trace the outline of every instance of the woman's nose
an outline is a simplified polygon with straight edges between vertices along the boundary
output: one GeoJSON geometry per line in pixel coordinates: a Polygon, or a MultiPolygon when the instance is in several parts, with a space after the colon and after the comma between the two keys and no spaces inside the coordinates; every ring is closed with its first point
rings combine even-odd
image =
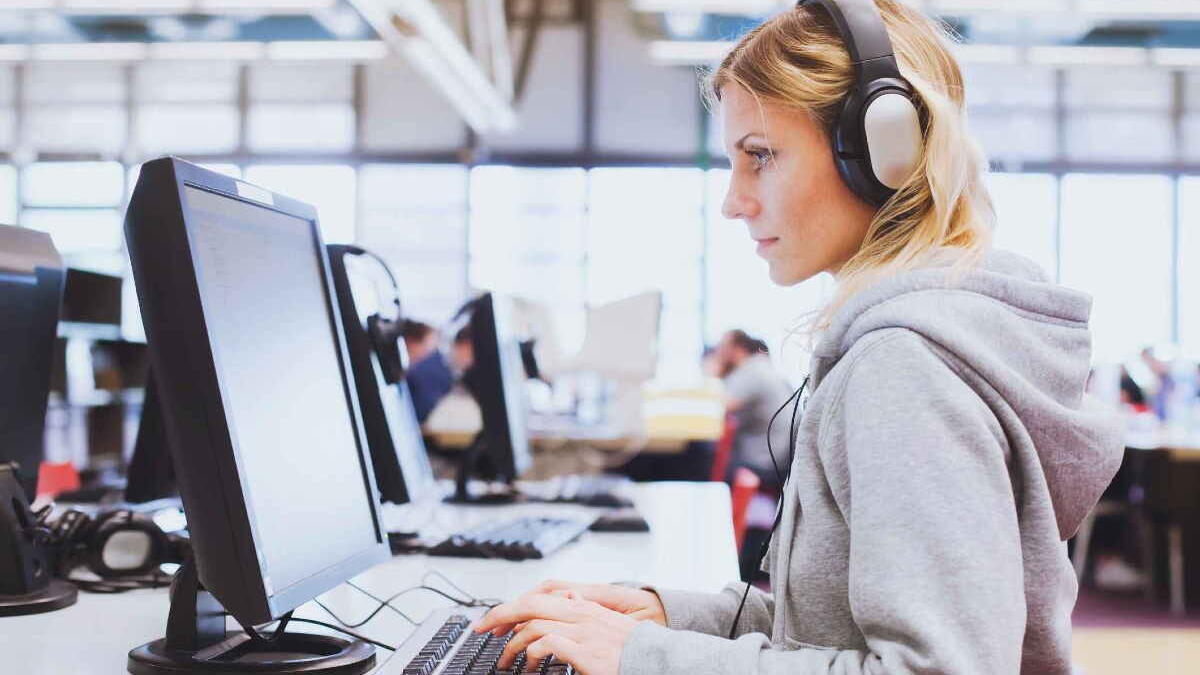
{"type": "Polygon", "coordinates": [[[731,183],[722,206],[722,214],[726,219],[735,220],[744,220],[754,217],[757,211],[757,202],[744,193],[736,183],[731,183]]]}

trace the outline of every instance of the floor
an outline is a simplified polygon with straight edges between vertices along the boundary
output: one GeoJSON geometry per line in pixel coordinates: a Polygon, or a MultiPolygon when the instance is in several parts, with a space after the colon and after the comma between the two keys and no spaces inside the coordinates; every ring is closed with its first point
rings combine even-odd
{"type": "Polygon", "coordinates": [[[1083,590],[1078,600],[1074,618],[1074,657],[1078,675],[1197,675],[1200,671],[1200,610],[1182,618],[1171,617],[1164,606],[1146,602],[1140,594],[1124,595],[1083,590]]]}

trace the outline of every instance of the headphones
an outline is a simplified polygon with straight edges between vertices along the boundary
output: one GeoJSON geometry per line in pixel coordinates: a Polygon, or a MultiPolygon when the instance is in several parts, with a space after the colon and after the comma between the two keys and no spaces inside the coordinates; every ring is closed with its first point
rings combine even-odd
{"type": "Polygon", "coordinates": [[[331,255],[346,255],[365,256],[373,259],[388,277],[393,292],[394,316],[387,319],[379,313],[371,314],[367,320],[367,332],[377,356],[384,379],[388,384],[394,385],[402,381],[409,366],[407,348],[400,347],[404,331],[411,323],[404,317],[401,306],[399,285],[395,276],[384,260],[378,255],[356,245],[329,245],[331,255]]]}
{"type": "Polygon", "coordinates": [[[855,81],[834,124],[831,136],[835,162],[844,181],[857,196],[877,208],[882,207],[911,176],[920,162],[924,145],[919,110],[911,85],[900,73],[885,25],[874,0],[799,0],[796,8],[821,6],[829,13],[849,52],[854,65],[855,81]]]}
{"type": "Polygon", "coordinates": [[[54,574],[75,584],[83,590],[100,593],[115,593],[142,588],[155,588],[168,585],[170,578],[158,568],[166,563],[181,564],[190,554],[190,542],[186,534],[165,531],[151,518],[126,509],[110,510],[94,516],[71,508],[51,521],[52,506],[46,505],[35,514],[36,529],[40,534],[40,542],[47,547],[54,574]],[[72,576],[72,572],[81,566],[95,574],[98,579],[88,579],[72,576]]]}

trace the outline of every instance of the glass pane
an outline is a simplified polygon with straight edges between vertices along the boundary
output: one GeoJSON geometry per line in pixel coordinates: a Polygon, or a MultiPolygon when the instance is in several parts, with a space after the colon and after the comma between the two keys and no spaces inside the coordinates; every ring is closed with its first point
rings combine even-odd
{"type": "Polygon", "coordinates": [[[1145,346],[1169,341],[1171,337],[1171,319],[1172,193],[1170,179],[1164,175],[1132,176],[1070,174],[1063,178],[1062,283],[1093,295],[1094,303],[1091,323],[1096,361],[1111,361],[1127,357],[1145,346]]]}
{"type": "Polygon", "coordinates": [[[239,117],[236,105],[189,105],[162,105],[144,106],[140,109],[136,126],[137,141],[139,149],[149,154],[180,153],[214,153],[231,152],[237,148],[239,131],[239,117]]]}
{"type": "Polygon", "coordinates": [[[451,253],[465,263],[467,207],[467,171],[463,166],[449,165],[368,165],[361,168],[359,184],[362,228],[360,238],[363,246],[382,254],[409,254],[425,251],[451,253]]]}
{"type": "Polygon", "coordinates": [[[118,162],[48,162],[31,165],[24,170],[22,192],[26,206],[41,207],[70,206],[117,206],[121,203],[125,185],[124,168],[118,162]]]}
{"type": "Polygon", "coordinates": [[[50,233],[56,248],[63,254],[94,252],[119,252],[123,244],[120,213],[113,209],[27,209],[22,215],[21,224],[25,227],[50,233]]]}
{"type": "Polygon", "coordinates": [[[18,205],[16,184],[17,178],[17,170],[12,165],[0,165],[0,224],[14,225],[17,221],[18,205]]]}
{"type": "Polygon", "coordinates": [[[1013,251],[1029,258],[1038,263],[1052,280],[1056,276],[1058,201],[1056,178],[1051,174],[1033,174],[994,173],[988,176],[987,185],[994,202],[998,218],[995,241],[997,247],[1013,251]]]}
{"type": "Polygon", "coordinates": [[[28,140],[35,149],[54,152],[75,153],[88,151],[106,153],[114,155],[124,149],[127,135],[127,110],[121,105],[77,105],[69,106],[57,105],[45,107],[32,107],[28,109],[27,130],[28,140]]]}
{"type": "Polygon", "coordinates": [[[1180,179],[1180,210],[1178,270],[1180,344],[1191,358],[1200,358],[1200,177],[1192,176],[1180,179]]]}
{"type": "Polygon", "coordinates": [[[353,107],[341,104],[319,105],[258,104],[251,108],[248,117],[248,146],[253,150],[349,150],[355,145],[355,120],[353,107]]]}
{"type": "Polygon", "coordinates": [[[590,171],[589,219],[587,234],[588,274],[588,301],[598,305],[652,289],[663,292],[664,310],[661,325],[659,375],[665,379],[693,379],[698,376],[703,327],[700,320],[704,277],[702,266],[704,239],[704,173],[696,169],[636,168],[607,168],[590,171]]]}
{"type": "Polygon", "coordinates": [[[245,176],[247,181],[316,207],[325,243],[342,243],[355,241],[356,186],[355,173],[353,167],[334,165],[261,165],[247,168],[245,176]]]}

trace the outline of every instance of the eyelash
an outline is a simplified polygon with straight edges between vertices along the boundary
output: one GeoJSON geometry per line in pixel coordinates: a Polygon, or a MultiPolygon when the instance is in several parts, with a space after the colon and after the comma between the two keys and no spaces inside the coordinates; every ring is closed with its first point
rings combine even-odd
{"type": "Polygon", "coordinates": [[[765,168],[772,157],[772,153],[768,150],[761,150],[755,149],[753,150],[745,150],[745,153],[754,160],[755,170],[757,171],[765,168]]]}

